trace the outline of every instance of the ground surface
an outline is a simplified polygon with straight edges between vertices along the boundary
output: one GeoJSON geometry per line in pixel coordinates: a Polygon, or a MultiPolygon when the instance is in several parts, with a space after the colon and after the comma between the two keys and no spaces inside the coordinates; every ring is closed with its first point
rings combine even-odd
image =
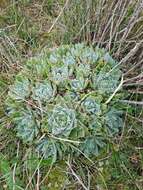
{"type": "Polygon", "coordinates": [[[20,189],[35,190],[58,190],[65,189],[70,190],[74,189],[113,190],[143,190],[143,115],[142,111],[143,101],[143,33],[143,1],[141,0],[98,1],[90,0],[86,1],[80,0],[64,1],[66,0],[18,0],[0,0],[0,190],[16,190],[20,189]],[[31,148],[27,149],[15,136],[9,125],[3,125],[2,119],[4,115],[4,100],[8,90],[8,86],[12,83],[16,74],[23,66],[28,58],[40,52],[43,47],[52,48],[64,44],[83,42],[83,41],[94,46],[98,45],[105,48],[121,63],[124,74],[124,89],[127,94],[128,100],[125,112],[125,125],[120,135],[110,142],[106,154],[95,160],[95,164],[91,165],[86,159],[73,160],[73,165],[69,166],[62,162],[54,168],[50,168],[49,163],[45,160],[41,160],[34,156],[31,148]]]}

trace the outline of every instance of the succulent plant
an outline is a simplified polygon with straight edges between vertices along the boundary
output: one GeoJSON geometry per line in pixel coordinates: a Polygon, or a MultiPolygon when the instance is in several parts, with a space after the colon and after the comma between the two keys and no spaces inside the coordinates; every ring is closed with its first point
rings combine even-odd
{"type": "Polygon", "coordinates": [[[41,54],[36,57],[29,59],[23,69],[16,76],[14,84],[10,86],[8,96],[5,102],[6,106],[6,112],[12,123],[18,137],[25,143],[34,146],[36,151],[37,151],[46,158],[52,158],[56,160],[60,159],[70,154],[78,155],[82,152],[88,156],[98,155],[101,149],[106,146],[107,140],[110,137],[114,136],[119,131],[123,124],[122,113],[115,107],[116,103],[116,95],[107,105],[107,101],[117,88],[119,84],[122,73],[119,68],[115,67],[117,63],[104,49],[89,47],[83,44],[77,44],[75,45],[64,45],[54,49],[50,50],[45,49],[41,54]]]}

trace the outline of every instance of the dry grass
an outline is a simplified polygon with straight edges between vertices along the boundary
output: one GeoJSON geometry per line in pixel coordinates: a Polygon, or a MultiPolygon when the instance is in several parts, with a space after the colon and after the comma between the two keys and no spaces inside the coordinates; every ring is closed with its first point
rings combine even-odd
{"type": "Polygon", "coordinates": [[[26,59],[41,51],[45,47],[50,48],[64,44],[82,42],[105,48],[117,59],[124,73],[123,80],[123,88],[127,94],[125,99],[122,102],[126,108],[126,120],[129,124],[128,127],[125,126],[119,139],[115,137],[115,142],[109,142],[109,148],[105,156],[96,160],[94,164],[89,160],[80,158],[72,163],[68,162],[66,166],[62,163],[58,166],[59,170],[54,170],[48,181],[47,174],[49,171],[49,162],[35,157],[32,152],[32,148],[28,150],[22,144],[17,141],[13,143],[13,135],[0,125],[0,148],[1,152],[0,157],[0,190],[14,190],[27,188],[27,190],[46,190],[48,185],[53,183],[53,175],[58,183],[63,183],[60,177],[66,179],[62,188],[54,187],[48,187],[49,190],[71,189],[95,189],[100,190],[109,189],[117,190],[122,189],[139,190],[143,190],[143,134],[143,108],[143,36],[143,0],[78,0],[41,0],[24,0],[18,1],[14,0],[4,1],[0,0],[0,122],[3,115],[3,101],[8,90],[8,86],[13,80],[15,75],[22,67],[26,59]],[[66,180],[68,175],[70,180],[66,180]]]}

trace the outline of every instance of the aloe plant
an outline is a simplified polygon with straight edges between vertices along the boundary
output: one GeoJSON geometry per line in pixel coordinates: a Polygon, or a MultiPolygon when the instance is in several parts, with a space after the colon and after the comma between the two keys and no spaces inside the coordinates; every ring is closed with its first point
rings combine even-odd
{"type": "Polygon", "coordinates": [[[75,45],[64,45],[54,49],[50,50],[45,49],[41,54],[27,61],[27,63],[16,77],[14,84],[10,86],[8,95],[5,102],[6,106],[6,112],[18,137],[25,143],[34,146],[36,151],[37,151],[46,158],[52,158],[56,160],[60,159],[70,154],[78,155],[82,152],[88,156],[98,155],[101,149],[105,147],[107,142],[107,138],[111,137],[118,133],[123,124],[122,114],[116,107],[116,93],[110,101],[106,101],[109,99],[119,86],[122,73],[119,68],[115,67],[117,63],[104,49],[89,47],[83,44],[77,44],[75,45]]]}

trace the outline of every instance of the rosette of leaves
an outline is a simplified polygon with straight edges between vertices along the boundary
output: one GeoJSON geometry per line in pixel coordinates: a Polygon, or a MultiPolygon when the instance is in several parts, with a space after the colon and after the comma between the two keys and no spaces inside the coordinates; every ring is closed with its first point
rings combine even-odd
{"type": "Polygon", "coordinates": [[[77,44],[75,45],[65,45],[49,50],[45,49],[41,54],[36,57],[30,59],[21,71],[15,78],[14,84],[10,86],[7,98],[5,102],[6,108],[6,113],[9,118],[18,137],[25,143],[34,146],[36,151],[46,158],[52,159],[55,161],[69,155],[77,155],[82,154],[88,156],[98,155],[100,151],[106,146],[109,138],[111,138],[118,133],[123,124],[122,114],[121,111],[115,108],[116,102],[116,95],[118,92],[108,101],[107,101],[113,94],[119,86],[122,73],[111,56],[103,49],[89,47],[83,44],[77,44]]]}

